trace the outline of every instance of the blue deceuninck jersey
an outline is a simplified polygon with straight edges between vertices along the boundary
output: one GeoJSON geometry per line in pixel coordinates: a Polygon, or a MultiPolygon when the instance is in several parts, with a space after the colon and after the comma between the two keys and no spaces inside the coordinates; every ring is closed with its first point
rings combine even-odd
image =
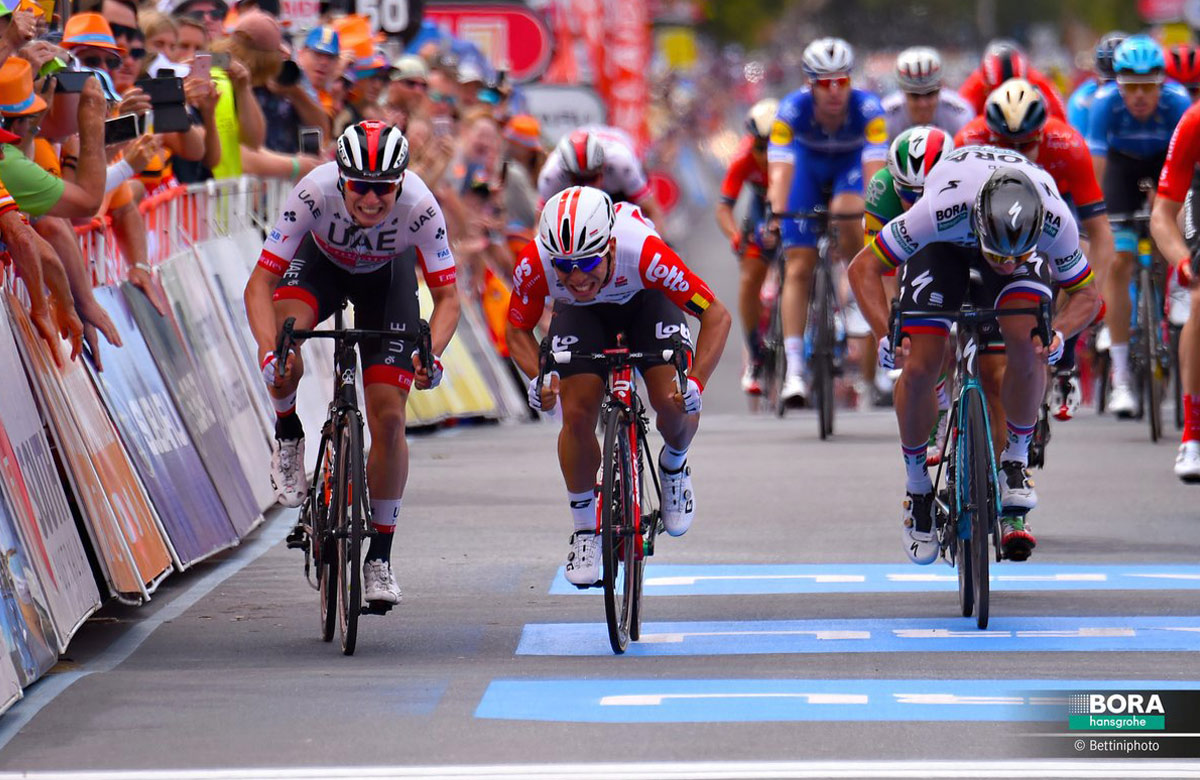
{"type": "Polygon", "coordinates": [[[1138,159],[1149,159],[1165,153],[1177,123],[1192,103],[1186,92],[1176,89],[1170,83],[1163,86],[1157,107],[1146,121],[1138,121],[1130,114],[1115,82],[1104,85],[1097,90],[1091,107],[1086,138],[1091,153],[1095,156],[1107,155],[1110,150],[1138,159]]]}

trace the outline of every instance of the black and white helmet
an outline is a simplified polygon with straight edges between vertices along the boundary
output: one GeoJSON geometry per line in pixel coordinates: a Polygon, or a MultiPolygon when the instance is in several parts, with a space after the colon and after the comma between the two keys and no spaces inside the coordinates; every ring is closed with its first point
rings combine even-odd
{"type": "Polygon", "coordinates": [[[409,159],[408,142],[398,127],[379,120],[366,120],[347,127],[337,141],[336,161],[343,177],[349,179],[388,181],[400,181],[407,167],[409,159]]]}
{"type": "Polygon", "coordinates": [[[566,189],[551,197],[544,207],[539,221],[537,241],[553,258],[570,259],[594,257],[606,252],[615,220],[615,213],[612,201],[606,193],[593,187],[575,186],[566,189]]]}
{"type": "Polygon", "coordinates": [[[915,46],[904,50],[898,55],[896,63],[896,73],[899,89],[904,92],[915,94],[927,94],[938,91],[942,84],[942,68],[939,54],[935,49],[925,46],[915,46]]]}
{"type": "Polygon", "coordinates": [[[852,49],[846,41],[839,38],[829,37],[816,40],[807,46],[802,55],[802,63],[805,73],[812,79],[851,72],[854,61],[852,49]]]}
{"type": "Polygon", "coordinates": [[[1000,167],[993,172],[977,194],[974,210],[974,224],[981,250],[990,254],[1003,257],[1020,257],[1034,250],[1042,233],[1044,205],[1037,187],[1024,171],[1010,167],[1000,167]]]}
{"type": "Polygon", "coordinates": [[[595,134],[583,129],[577,129],[562,138],[555,149],[566,171],[573,177],[591,177],[601,172],[604,164],[604,148],[595,134]]]}

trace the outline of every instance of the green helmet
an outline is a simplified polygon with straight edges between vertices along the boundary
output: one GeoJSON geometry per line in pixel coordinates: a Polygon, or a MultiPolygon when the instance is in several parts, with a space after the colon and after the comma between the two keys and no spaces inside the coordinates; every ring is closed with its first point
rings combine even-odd
{"type": "Polygon", "coordinates": [[[927,175],[936,163],[955,148],[951,135],[936,127],[930,126],[915,126],[902,132],[891,143],[888,154],[887,165],[898,194],[902,188],[918,195],[922,192],[927,175]]]}

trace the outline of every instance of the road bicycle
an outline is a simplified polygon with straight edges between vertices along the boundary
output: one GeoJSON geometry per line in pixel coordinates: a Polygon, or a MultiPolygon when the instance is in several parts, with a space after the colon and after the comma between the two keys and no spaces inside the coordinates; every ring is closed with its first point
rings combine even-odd
{"type": "Polygon", "coordinates": [[[1144,209],[1134,214],[1113,215],[1109,218],[1114,227],[1130,227],[1137,233],[1137,255],[1130,293],[1134,304],[1129,342],[1129,365],[1139,396],[1136,417],[1148,419],[1151,442],[1157,442],[1162,436],[1162,407],[1168,376],[1172,370],[1169,338],[1163,333],[1165,276],[1163,266],[1154,256],[1149,228],[1150,213],[1144,209]]]}
{"type": "Polygon", "coordinates": [[[664,361],[675,366],[679,387],[687,388],[686,372],[691,360],[691,349],[679,334],[672,335],[671,348],[660,352],[630,352],[620,333],[614,348],[595,353],[552,351],[550,339],[542,340],[538,384],[543,385],[548,367],[579,362],[599,363],[606,367],[604,401],[600,412],[603,429],[602,470],[597,509],[597,531],[601,536],[602,581],[609,642],[614,654],[624,654],[629,642],[640,639],[641,603],[645,559],[653,555],[656,537],[663,531],[661,512],[662,493],[655,459],[651,457],[647,439],[649,424],[646,407],[638,391],[638,373],[651,361],[664,361]]]}
{"type": "Polygon", "coordinates": [[[276,351],[277,366],[286,366],[285,358],[296,342],[312,338],[328,338],[335,342],[334,392],[322,430],[314,473],[294,530],[287,537],[287,546],[305,551],[304,576],[319,594],[321,640],[331,642],[336,624],[343,653],[350,656],[355,650],[359,614],[386,614],[393,605],[385,602],[362,602],[362,542],[375,534],[369,522],[369,505],[363,437],[363,419],[358,405],[356,344],[378,339],[406,342],[415,346],[423,366],[432,365],[429,326],[421,319],[416,334],[383,330],[343,329],[342,310],[337,310],[332,331],[295,329],[295,317],[285,320],[276,351]]]}
{"type": "Polygon", "coordinates": [[[897,302],[892,303],[891,344],[900,344],[905,318],[937,318],[957,322],[956,394],[950,412],[949,430],[934,481],[934,520],[937,528],[941,558],[957,569],[961,612],[963,618],[975,615],[977,628],[986,630],[989,618],[989,562],[993,547],[996,562],[1002,560],[999,520],[1001,507],[997,468],[984,390],[978,372],[978,355],[984,342],[980,329],[1002,316],[1033,316],[1038,319],[1034,332],[1046,346],[1050,343],[1050,303],[1046,301],[1036,308],[1004,309],[978,308],[967,302],[957,314],[940,311],[900,311],[897,302]]]}

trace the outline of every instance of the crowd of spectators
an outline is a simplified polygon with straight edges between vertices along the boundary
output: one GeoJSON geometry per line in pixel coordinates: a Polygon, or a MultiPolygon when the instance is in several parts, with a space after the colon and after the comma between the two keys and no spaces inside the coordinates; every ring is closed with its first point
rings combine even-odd
{"type": "Polygon", "coordinates": [[[64,23],[57,15],[48,21],[34,0],[0,0],[0,239],[29,292],[30,312],[42,337],[56,345],[66,336],[76,358],[86,340],[98,359],[97,332],[117,345],[116,330],[92,295],[92,276],[76,237],[76,227],[100,218],[108,221],[132,283],[165,315],[167,304],[148,261],[146,222],[138,208],[147,198],[181,185],[240,176],[296,181],[330,157],[336,136],[349,124],[374,117],[398,125],[410,139],[411,170],[430,186],[442,204],[462,281],[484,304],[511,276],[515,250],[532,235],[538,204],[535,182],[546,151],[537,120],[512,111],[512,91],[502,75],[431,42],[416,52],[389,59],[381,37],[372,34],[364,16],[323,17],[311,30],[295,30],[271,11],[270,0],[244,0],[231,8],[222,0],[163,0],[139,5],[129,0],[80,2],[64,23]],[[132,137],[121,138],[120,121],[136,116],[132,137]]]}

